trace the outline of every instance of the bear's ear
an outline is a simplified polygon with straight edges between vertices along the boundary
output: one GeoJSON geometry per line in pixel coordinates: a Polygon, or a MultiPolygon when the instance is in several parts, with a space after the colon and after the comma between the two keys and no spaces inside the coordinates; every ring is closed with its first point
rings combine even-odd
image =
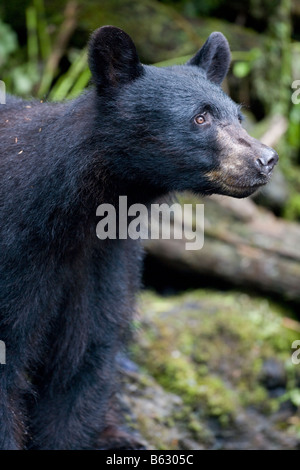
{"type": "Polygon", "coordinates": [[[188,61],[187,65],[193,65],[201,67],[206,73],[207,78],[211,81],[219,85],[221,84],[227,74],[231,60],[231,55],[229,45],[227,40],[221,32],[215,32],[210,35],[205,43],[195,56],[188,61]]]}
{"type": "Polygon", "coordinates": [[[135,79],[143,73],[143,68],[141,64],[134,44],[130,37],[123,31],[117,27],[109,26],[105,26],[98,29],[93,33],[89,42],[89,65],[95,84],[100,88],[115,87],[121,84],[125,84],[135,79]]]}

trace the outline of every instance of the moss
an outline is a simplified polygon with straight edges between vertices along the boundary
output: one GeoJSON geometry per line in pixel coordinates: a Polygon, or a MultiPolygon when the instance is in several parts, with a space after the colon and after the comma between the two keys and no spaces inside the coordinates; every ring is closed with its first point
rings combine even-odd
{"type": "Polygon", "coordinates": [[[300,217],[300,195],[297,193],[293,194],[292,194],[285,208],[284,215],[287,219],[292,220],[299,219],[300,217]]]}
{"type": "MultiPolygon", "coordinates": [[[[203,413],[205,416],[215,418],[221,426],[226,426],[233,421],[238,410],[252,406],[265,413],[273,413],[280,405],[280,399],[270,399],[269,393],[262,382],[262,371],[264,362],[271,358],[276,358],[284,363],[284,367],[289,367],[292,340],[297,339],[296,333],[283,327],[283,316],[287,313],[281,308],[265,299],[255,299],[243,293],[220,293],[212,291],[199,290],[172,297],[163,298],[149,292],[144,293],[141,298],[141,327],[138,333],[138,342],[132,350],[136,361],[148,371],[167,390],[180,396],[185,404],[195,413],[203,413]]],[[[294,379],[289,379],[286,384],[287,390],[294,387],[296,370],[292,368],[289,373],[294,379]]],[[[192,420],[189,425],[197,431],[197,422],[192,420]]]]}

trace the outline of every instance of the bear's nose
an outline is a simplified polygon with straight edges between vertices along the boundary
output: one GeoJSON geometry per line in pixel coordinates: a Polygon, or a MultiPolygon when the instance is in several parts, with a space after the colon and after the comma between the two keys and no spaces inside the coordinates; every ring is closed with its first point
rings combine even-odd
{"type": "Polygon", "coordinates": [[[272,148],[267,147],[262,150],[262,151],[260,155],[257,159],[255,163],[258,168],[261,172],[265,174],[269,174],[277,163],[279,158],[277,152],[272,149],[272,148]]]}

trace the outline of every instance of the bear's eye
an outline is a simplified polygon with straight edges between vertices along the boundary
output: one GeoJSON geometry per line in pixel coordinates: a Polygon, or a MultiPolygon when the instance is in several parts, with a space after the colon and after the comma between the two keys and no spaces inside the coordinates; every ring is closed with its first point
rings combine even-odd
{"type": "Polygon", "coordinates": [[[205,116],[202,114],[198,115],[194,118],[195,123],[199,125],[201,125],[205,123],[206,121],[205,116]]]}
{"type": "Polygon", "coordinates": [[[242,125],[242,121],[243,122],[245,118],[244,117],[241,113],[240,111],[238,114],[238,120],[242,125]]]}

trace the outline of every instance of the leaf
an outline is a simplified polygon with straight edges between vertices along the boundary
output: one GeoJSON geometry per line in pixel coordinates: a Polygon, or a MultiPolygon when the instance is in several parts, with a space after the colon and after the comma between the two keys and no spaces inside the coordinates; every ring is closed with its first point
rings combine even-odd
{"type": "Polygon", "coordinates": [[[243,78],[247,76],[250,72],[251,68],[249,62],[238,62],[234,64],[233,69],[233,74],[238,78],[243,78]]]}

